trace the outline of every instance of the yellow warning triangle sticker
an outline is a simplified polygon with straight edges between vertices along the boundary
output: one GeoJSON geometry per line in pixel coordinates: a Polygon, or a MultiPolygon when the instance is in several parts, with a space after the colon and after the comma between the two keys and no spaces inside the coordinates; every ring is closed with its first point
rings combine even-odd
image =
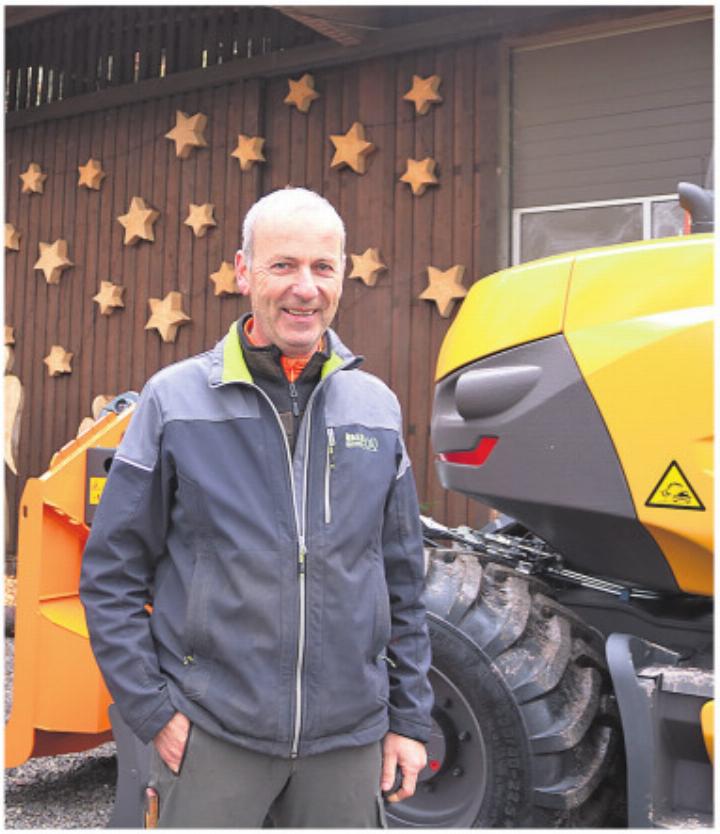
{"type": "Polygon", "coordinates": [[[704,506],[676,461],[672,461],[651,494],[646,502],[646,506],[651,507],[679,509],[705,511],[704,506]]]}

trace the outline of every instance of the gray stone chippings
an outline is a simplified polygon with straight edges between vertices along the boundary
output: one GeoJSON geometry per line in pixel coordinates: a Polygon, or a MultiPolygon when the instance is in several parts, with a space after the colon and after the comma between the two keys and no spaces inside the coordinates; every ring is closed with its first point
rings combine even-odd
{"type": "MultiPolygon", "coordinates": [[[[9,829],[94,829],[106,827],[112,811],[114,800],[116,773],[115,744],[111,742],[85,752],[32,759],[18,767],[5,770],[4,789],[4,828],[9,829]]],[[[13,639],[5,638],[5,717],[9,716],[12,695],[13,639]]]]}

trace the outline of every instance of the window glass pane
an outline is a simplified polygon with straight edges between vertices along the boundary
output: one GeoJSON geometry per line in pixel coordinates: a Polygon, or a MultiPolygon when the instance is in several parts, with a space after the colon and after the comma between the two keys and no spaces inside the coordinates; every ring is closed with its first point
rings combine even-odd
{"type": "Polygon", "coordinates": [[[596,207],[521,214],[520,237],[520,261],[522,262],[574,250],[638,240],[643,239],[642,208],[640,204],[596,207]]]}
{"type": "Polygon", "coordinates": [[[677,200],[671,200],[667,201],[652,202],[652,237],[655,238],[675,236],[683,234],[684,218],[684,211],[677,200]]]}

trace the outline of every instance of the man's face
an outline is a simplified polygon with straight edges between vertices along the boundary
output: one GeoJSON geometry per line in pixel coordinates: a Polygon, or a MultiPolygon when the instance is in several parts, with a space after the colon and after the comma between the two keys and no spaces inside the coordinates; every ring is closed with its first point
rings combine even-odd
{"type": "Polygon", "coordinates": [[[275,218],[260,218],[254,230],[252,260],[249,268],[240,252],[236,257],[236,273],[241,291],[249,294],[254,318],[252,335],[255,342],[262,345],[275,344],[287,356],[300,356],[311,353],[335,316],[341,294],[344,268],[341,231],[326,212],[315,208],[275,218]]]}

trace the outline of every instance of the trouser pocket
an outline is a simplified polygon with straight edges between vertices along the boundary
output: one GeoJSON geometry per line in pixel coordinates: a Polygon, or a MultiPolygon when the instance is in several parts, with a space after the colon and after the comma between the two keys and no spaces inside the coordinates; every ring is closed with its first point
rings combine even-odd
{"type": "Polygon", "coordinates": [[[384,800],[383,801],[382,796],[378,795],[376,799],[377,806],[378,820],[378,828],[384,829],[388,828],[388,825],[386,816],[384,800]]]}

